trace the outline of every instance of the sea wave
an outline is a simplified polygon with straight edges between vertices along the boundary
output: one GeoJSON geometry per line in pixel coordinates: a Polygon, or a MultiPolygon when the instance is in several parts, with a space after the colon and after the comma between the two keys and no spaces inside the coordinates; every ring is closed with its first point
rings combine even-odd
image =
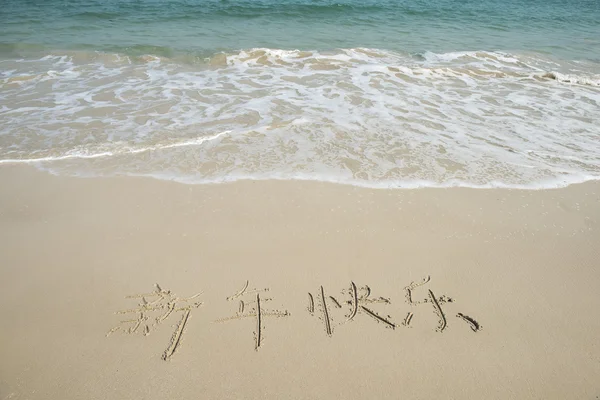
{"type": "MultiPolygon", "coordinates": [[[[223,135],[226,135],[230,131],[224,131],[211,136],[201,137],[177,142],[156,144],[151,146],[142,146],[132,147],[123,143],[113,143],[95,146],[80,146],[61,152],[56,155],[44,155],[40,156],[38,151],[32,158],[12,158],[0,159],[0,164],[36,164],[68,160],[81,160],[113,157],[127,155],[132,155],[161,150],[200,145],[205,142],[217,139],[223,135]]],[[[56,153],[56,150],[51,150],[46,153],[56,153]]]]}
{"type": "MultiPolygon", "coordinates": [[[[164,65],[173,64],[186,64],[201,68],[208,66],[213,67],[230,67],[240,63],[257,67],[272,67],[283,62],[318,63],[322,60],[334,68],[337,61],[364,61],[366,56],[393,68],[433,77],[436,75],[455,76],[463,75],[494,78],[540,78],[566,83],[595,86],[600,86],[600,75],[583,70],[570,73],[553,70],[561,65],[553,60],[531,55],[513,55],[504,52],[490,51],[473,51],[440,53],[426,52],[413,54],[366,48],[340,49],[324,52],[282,49],[256,48],[231,52],[223,51],[211,51],[179,53],[173,48],[161,46],[138,45],[124,46],[115,46],[109,51],[63,50],[50,51],[41,45],[31,44],[16,44],[9,46],[0,44],[0,49],[9,52],[25,49],[35,51],[35,56],[23,61],[68,60],[75,63],[101,63],[106,62],[123,64],[160,62],[164,65]],[[41,50],[45,55],[38,59],[41,50]],[[313,55],[307,61],[307,54],[313,55]]],[[[3,83],[9,83],[30,79],[25,75],[16,75],[3,83]]],[[[587,62],[588,70],[600,70],[600,65],[587,62]]],[[[575,61],[571,63],[581,66],[582,62],[575,61]]]]}
{"type": "Polygon", "coordinates": [[[558,72],[549,72],[543,74],[542,77],[552,79],[564,83],[570,83],[583,85],[600,86],[600,75],[579,75],[565,74],[558,72]]]}
{"type": "Polygon", "coordinates": [[[535,188],[551,187],[600,178],[600,149],[598,65],[587,62],[561,62],[541,55],[485,51],[413,54],[368,48],[309,51],[260,48],[209,54],[183,60],[163,49],[141,48],[129,54],[81,51],[52,51],[25,58],[4,58],[0,76],[0,164],[29,163],[56,173],[95,175],[144,175],[190,183],[212,183],[243,179],[311,179],[373,187],[443,187],[452,186],[535,188]]]}

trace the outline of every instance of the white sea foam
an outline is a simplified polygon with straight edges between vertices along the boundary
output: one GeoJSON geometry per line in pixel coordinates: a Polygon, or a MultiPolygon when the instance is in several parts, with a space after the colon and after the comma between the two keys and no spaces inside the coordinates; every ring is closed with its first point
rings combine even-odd
{"type": "Polygon", "coordinates": [[[564,74],[559,72],[550,72],[543,75],[544,78],[554,79],[560,82],[578,84],[583,85],[600,86],[600,75],[585,76],[568,74],[564,74]]]}
{"type": "Polygon", "coordinates": [[[0,163],[32,163],[56,173],[96,175],[145,175],[191,183],[212,183],[243,179],[294,179],[326,181],[381,188],[454,186],[532,188],[557,187],[600,177],[600,94],[597,64],[563,63],[533,55],[488,52],[426,53],[419,56],[360,48],[318,53],[294,50],[252,49],[230,54],[217,54],[202,63],[191,64],[154,56],[132,58],[118,54],[78,53],[48,55],[40,59],[3,61],[0,77],[0,163]]]}
{"type": "Polygon", "coordinates": [[[136,148],[117,146],[115,151],[107,151],[93,152],[88,148],[80,148],[67,151],[64,155],[40,157],[37,158],[1,159],[0,164],[34,164],[57,161],[62,161],[72,159],[90,159],[110,157],[133,154],[137,154],[167,149],[201,145],[203,143],[207,141],[214,140],[230,132],[224,131],[212,136],[202,137],[175,143],[155,145],[151,146],[136,148]]]}

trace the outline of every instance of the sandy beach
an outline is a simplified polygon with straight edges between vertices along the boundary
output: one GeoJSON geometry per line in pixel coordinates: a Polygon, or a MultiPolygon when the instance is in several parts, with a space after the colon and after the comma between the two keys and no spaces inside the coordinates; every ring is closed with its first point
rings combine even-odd
{"type": "Polygon", "coordinates": [[[4,165],[0,170],[0,399],[440,399],[597,399],[600,394],[600,321],[597,317],[600,306],[600,182],[590,182],[556,190],[449,189],[374,190],[326,183],[282,181],[247,181],[218,185],[187,185],[142,178],[74,178],[53,176],[25,166],[4,165]]]}
{"type": "Polygon", "coordinates": [[[0,8],[0,400],[600,400],[600,0],[555,1],[541,0],[134,0],[2,0],[0,8]]]}

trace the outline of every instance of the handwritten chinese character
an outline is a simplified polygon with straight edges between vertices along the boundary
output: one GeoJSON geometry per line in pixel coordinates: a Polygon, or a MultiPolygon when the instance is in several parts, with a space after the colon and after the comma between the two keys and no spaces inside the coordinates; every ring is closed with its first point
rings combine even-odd
{"type": "Polygon", "coordinates": [[[121,331],[127,334],[141,333],[145,336],[149,335],[152,329],[156,328],[174,313],[180,313],[181,317],[172,336],[169,344],[162,356],[162,360],[169,360],[179,346],[186,325],[190,317],[191,310],[199,307],[204,303],[191,301],[203,294],[199,293],[187,298],[179,298],[173,295],[170,290],[164,290],[156,283],[154,292],[125,296],[129,299],[140,299],[138,307],[117,312],[117,314],[137,314],[137,318],[122,321],[108,332],[107,336],[117,331],[121,331]]]}
{"type": "Polygon", "coordinates": [[[226,322],[246,318],[255,318],[256,322],[256,326],[254,334],[255,350],[258,351],[262,344],[263,339],[264,319],[268,317],[286,317],[290,315],[287,310],[282,311],[276,310],[268,310],[264,308],[264,304],[272,300],[272,298],[265,297],[261,297],[261,293],[270,291],[268,288],[260,289],[248,289],[249,281],[246,281],[244,287],[232,296],[227,297],[227,301],[232,301],[245,296],[252,296],[250,301],[239,300],[238,310],[235,315],[217,320],[216,322],[226,322]]]}
{"type": "MultiPolygon", "coordinates": [[[[406,295],[406,300],[411,306],[423,304],[430,304],[438,318],[438,325],[435,330],[438,332],[443,332],[446,328],[448,323],[445,312],[442,306],[447,303],[454,303],[453,299],[444,295],[436,296],[432,290],[428,289],[426,298],[420,301],[415,301],[413,298],[413,293],[416,289],[425,285],[430,282],[430,277],[428,276],[420,282],[417,283],[413,282],[404,288],[406,295]]],[[[475,332],[478,332],[482,327],[475,319],[459,312],[456,316],[468,324],[471,329],[475,332]]],[[[403,325],[409,327],[413,317],[413,313],[409,312],[404,320],[403,325]]]]}
{"type": "MultiPolygon", "coordinates": [[[[345,316],[345,320],[337,325],[341,325],[353,321],[358,314],[363,314],[368,316],[388,328],[395,329],[397,325],[391,322],[391,316],[383,317],[371,308],[371,304],[377,303],[382,304],[390,304],[390,300],[382,297],[374,298],[370,298],[371,292],[370,287],[366,285],[358,289],[354,282],[351,282],[349,290],[342,291],[342,294],[348,296],[348,300],[341,303],[335,297],[326,295],[323,286],[320,287],[320,291],[317,295],[317,306],[321,312],[320,318],[324,324],[326,334],[331,337],[333,333],[334,327],[333,311],[344,308],[344,306],[348,307],[348,312],[345,316]]],[[[309,301],[308,310],[311,315],[314,315],[315,309],[315,297],[309,292],[309,301]]]]}

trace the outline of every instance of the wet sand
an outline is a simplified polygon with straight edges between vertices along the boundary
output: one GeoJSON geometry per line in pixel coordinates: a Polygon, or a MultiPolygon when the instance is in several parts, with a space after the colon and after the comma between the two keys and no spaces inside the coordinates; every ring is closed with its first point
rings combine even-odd
{"type": "Polygon", "coordinates": [[[592,182],[555,190],[451,189],[377,190],[314,182],[248,181],[219,185],[187,185],[142,178],[73,178],[52,176],[29,167],[7,165],[0,167],[0,399],[365,399],[475,399],[596,399],[600,394],[600,319],[600,183],[592,182]]]}

